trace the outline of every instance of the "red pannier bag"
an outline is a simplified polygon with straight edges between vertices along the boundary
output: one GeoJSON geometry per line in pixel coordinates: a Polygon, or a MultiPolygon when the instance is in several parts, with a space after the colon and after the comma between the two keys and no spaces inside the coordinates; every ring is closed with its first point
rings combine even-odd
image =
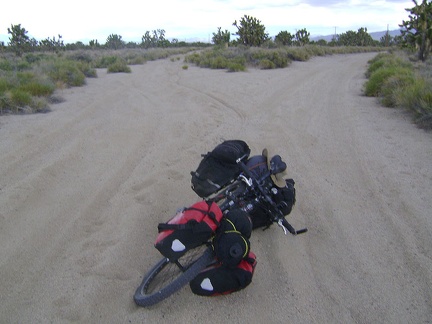
{"type": "Polygon", "coordinates": [[[160,252],[164,256],[171,260],[176,260],[186,253],[190,249],[194,248],[207,242],[214,234],[220,223],[222,216],[222,212],[217,204],[213,202],[209,203],[205,201],[201,201],[192,205],[191,207],[182,209],[172,219],[166,223],[160,223],[158,226],[159,233],[155,242],[155,246],[160,252]]]}

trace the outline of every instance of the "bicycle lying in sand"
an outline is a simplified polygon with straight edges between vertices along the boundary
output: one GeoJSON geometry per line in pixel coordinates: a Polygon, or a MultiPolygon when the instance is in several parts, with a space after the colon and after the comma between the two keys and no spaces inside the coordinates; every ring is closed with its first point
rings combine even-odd
{"type": "MultiPolygon", "coordinates": [[[[189,250],[178,258],[172,258],[164,257],[149,271],[145,274],[141,283],[134,294],[134,300],[137,305],[147,307],[155,304],[165,299],[193,280],[202,270],[215,262],[215,255],[209,241],[189,250]]],[[[281,206],[275,203],[272,193],[273,188],[269,183],[270,176],[276,174],[286,169],[286,164],[278,158],[274,161],[272,169],[261,177],[257,178],[243,162],[241,158],[236,161],[241,168],[242,172],[235,180],[218,192],[204,200],[210,203],[216,203],[221,212],[224,213],[234,208],[240,208],[245,211],[249,212],[258,206],[265,206],[266,212],[271,222],[279,225],[283,230],[285,234],[289,233],[295,235],[307,232],[306,228],[297,231],[289,224],[281,210],[281,206]]]]}

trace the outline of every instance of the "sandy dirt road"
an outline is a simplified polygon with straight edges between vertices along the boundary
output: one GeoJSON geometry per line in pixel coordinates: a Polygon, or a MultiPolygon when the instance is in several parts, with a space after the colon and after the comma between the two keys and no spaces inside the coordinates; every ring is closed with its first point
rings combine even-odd
{"type": "Polygon", "coordinates": [[[404,112],[379,107],[375,100],[361,95],[367,61],[375,54],[354,54],[315,58],[305,63],[295,63],[285,69],[269,71],[252,70],[242,73],[230,73],[192,67],[182,70],[183,61],[160,60],[133,67],[131,74],[109,75],[102,69],[97,79],[90,79],[86,87],[63,90],[64,103],[53,106],[51,114],[0,117],[0,323],[203,323],[431,323],[432,317],[432,135],[416,128],[404,112]],[[297,237],[286,236],[275,226],[265,232],[255,231],[251,240],[258,262],[253,282],[247,289],[232,295],[215,298],[204,298],[193,295],[188,287],[151,309],[136,308],[132,296],[143,275],[160,257],[153,247],[157,223],[168,220],[177,209],[199,200],[190,188],[189,172],[198,166],[200,156],[224,139],[244,139],[256,155],[265,147],[279,154],[287,161],[290,176],[296,180],[297,203],[289,219],[296,228],[309,227],[309,233],[297,237]]]}

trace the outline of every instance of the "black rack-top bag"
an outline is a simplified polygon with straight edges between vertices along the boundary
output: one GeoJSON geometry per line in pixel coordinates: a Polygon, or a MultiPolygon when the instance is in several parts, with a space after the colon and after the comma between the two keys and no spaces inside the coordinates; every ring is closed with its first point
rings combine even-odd
{"type": "Polygon", "coordinates": [[[243,140],[227,140],[216,146],[212,151],[205,154],[196,171],[191,172],[192,177],[191,180],[192,188],[200,197],[205,198],[218,191],[235,179],[241,172],[241,170],[237,163],[245,160],[249,157],[250,149],[248,145],[243,140]]]}

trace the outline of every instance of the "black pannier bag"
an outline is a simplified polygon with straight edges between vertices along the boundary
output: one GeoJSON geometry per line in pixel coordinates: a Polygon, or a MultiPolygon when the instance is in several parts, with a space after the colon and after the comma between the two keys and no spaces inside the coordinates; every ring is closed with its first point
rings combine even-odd
{"type": "Polygon", "coordinates": [[[291,211],[296,201],[295,183],[293,179],[286,179],[285,182],[286,182],[286,186],[284,188],[280,188],[274,189],[273,194],[273,199],[279,208],[285,216],[289,214],[291,211]]]}
{"type": "MultiPolygon", "coordinates": [[[[253,156],[246,162],[246,166],[255,178],[267,186],[271,186],[271,198],[276,204],[279,210],[286,216],[291,212],[292,208],[296,201],[295,193],[295,183],[293,179],[281,179],[278,185],[271,179],[269,168],[269,162],[266,150],[262,155],[253,156]]],[[[267,206],[264,204],[257,204],[253,210],[248,211],[252,221],[253,229],[261,227],[267,227],[273,224],[267,206]]]]}
{"type": "MultiPolygon", "coordinates": [[[[284,188],[274,186],[271,191],[271,196],[272,200],[276,203],[278,209],[286,216],[290,213],[296,201],[295,183],[293,179],[285,179],[286,185],[284,188]]],[[[268,227],[273,224],[272,220],[267,207],[265,204],[257,204],[253,210],[249,211],[249,214],[252,221],[253,230],[260,227],[268,227]]]]}
{"type": "Polygon", "coordinates": [[[240,174],[241,170],[236,161],[244,161],[249,157],[250,149],[248,145],[243,140],[227,140],[216,146],[212,151],[205,154],[196,171],[191,171],[191,182],[192,188],[197,195],[203,198],[207,197],[216,192],[228,184],[240,174]]]}

